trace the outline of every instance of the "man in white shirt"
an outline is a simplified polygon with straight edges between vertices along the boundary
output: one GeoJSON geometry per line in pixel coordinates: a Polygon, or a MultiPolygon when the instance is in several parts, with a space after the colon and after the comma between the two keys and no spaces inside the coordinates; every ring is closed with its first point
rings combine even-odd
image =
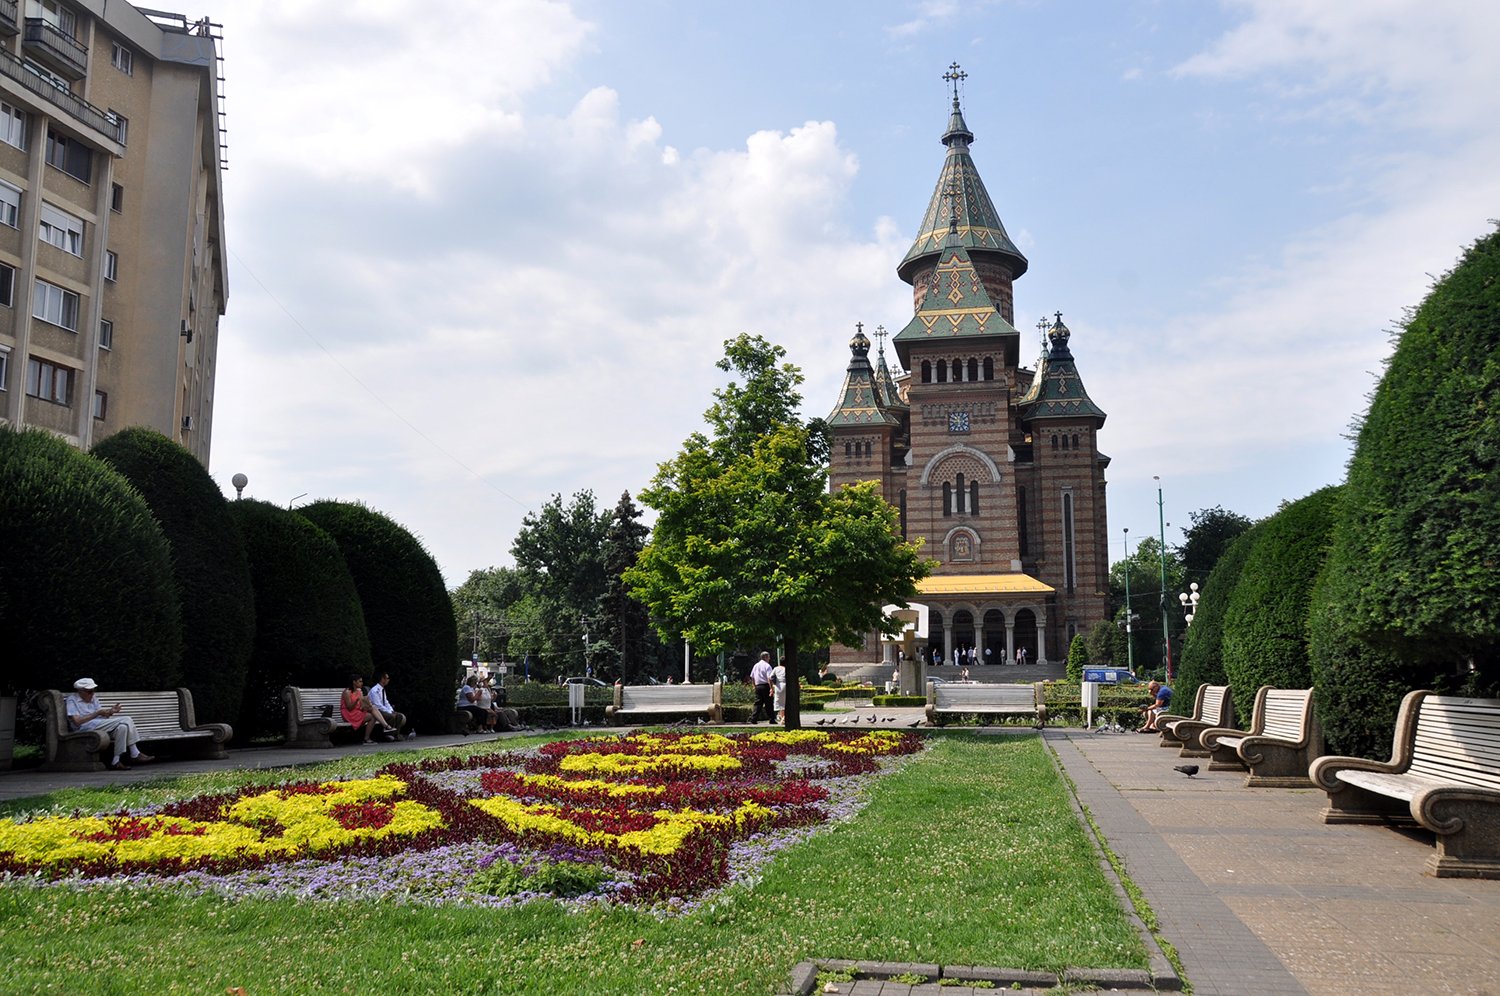
{"type": "Polygon", "coordinates": [[[390,681],[389,673],[381,672],[376,681],[366,692],[366,696],[386,722],[396,728],[398,737],[405,720],[404,715],[395,710],[388,698],[387,687],[390,681]]]}
{"type": "Polygon", "coordinates": [[[774,722],[774,714],[772,703],[771,685],[773,678],[773,668],[771,664],[769,652],[762,652],[759,659],[751,668],[750,679],[755,691],[755,705],[751,720],[752,724],[758,723],[763,714],[768,723],[774,722]]]}
{"type": "Polygon", "coordinates": [[[65,698],[65,711],[70,726],[75,730],[97,730],[107,733],[113,741],[113,758],[108,769],[119,771],[129,767],[123,757],[128,752],[130,764],[147,763],[155,758],[138,751],[139,734],[132,718],[120,714],[120,705],[104,706],[95,699],[95,691],[98,686],[91,678],[79,678],[74,685],[74,692],[65,698]]]}

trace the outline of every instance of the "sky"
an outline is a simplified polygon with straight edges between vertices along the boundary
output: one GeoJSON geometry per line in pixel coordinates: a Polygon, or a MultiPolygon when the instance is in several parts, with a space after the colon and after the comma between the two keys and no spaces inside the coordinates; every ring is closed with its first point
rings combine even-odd
{"type": "Polygon", "coordinates": [[[1040,317],[1062,311],[1083,383],[1106,413],[1111,559],[1162,528],[1173,546],[1195,510],[1219,506],[1257,519],[1343,476],[1353,431],[1404,315],[1500,214],[1500,5],[1454,0],[969,0],[720,3],[689,0],[451,0],[427,6],[381,0],[205,0],[200,12],[223,24],[229,168],[224,181],[230,297],[221,325],[210,472],[229,496],[234,473],[249,477],[245,495],[284,505],[327,498],[365,502],[418,535],[454,587],[476,570],[505,565],[525,514],[588,489],[602,510],[641,490],[703,420],[726,339],[751,331],[781,345],[804,373],[804,414],[826,416],[838,398],[856,321],[897,331],[911,316],[910,288],[895,276],[942,169],[951,92],[942,75],[956,61],[967,75],[959,91],[979,173],[1030,270],[1015,283],[1016,326],[1029,335],[1040,317]]]}

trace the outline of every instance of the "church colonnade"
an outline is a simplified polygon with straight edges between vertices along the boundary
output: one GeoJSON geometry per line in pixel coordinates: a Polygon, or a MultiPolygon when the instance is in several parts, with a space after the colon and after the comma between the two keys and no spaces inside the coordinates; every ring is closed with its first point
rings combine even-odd
{"type": "Polygon", "coordinates": [[[945,606],[929,605],[929,625],[930,641],[926,651],[929,656],[936,649],[944,662],[952,664],[954,649],[976,648],[980,662],[999,664],[1013,662],[1017,649],[1025,648],[1030,663],[1045,663],[1047,618],[1046,605],[1032,603],[1015,605],[985,604],[958,602],[945,606]]]}

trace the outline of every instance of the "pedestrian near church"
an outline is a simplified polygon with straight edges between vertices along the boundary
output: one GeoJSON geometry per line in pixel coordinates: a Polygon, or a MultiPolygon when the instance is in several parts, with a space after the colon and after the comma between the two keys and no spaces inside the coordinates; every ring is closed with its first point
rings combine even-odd
{"type": "Polygon", "coordinates": [[[750,674],[750,681],[754,688],[755,696],[755,704],[751,719],[752,724],[759,722],[763,715],[767,722],[773,722],[774,718],[771,688],[773,670],[769,652],[762,652],[759,659],[752,667],[750,674]]]}
{"type": "Polygon", "coordinates": [[[772,671],[773,709],[776,722],[780,724],[785,722],[785,707],[787,677],[785,662],[783,661],[776,664],[772,671]]]}
{"type": "Polygon", "coordinates": [[[125,770],[130,766],[155,760],[152,756],[140,752],[137,745],[140,738],[132,718],[121,714],[121,705],[105,706],[96,699],[97,682],[84,676],[74,683],[74,692],[65,698],[65,710],[69,725],[75,731],[98,730],[110,735],[113,746],[113,756],[108,768],[117,771],[125,770]]]}

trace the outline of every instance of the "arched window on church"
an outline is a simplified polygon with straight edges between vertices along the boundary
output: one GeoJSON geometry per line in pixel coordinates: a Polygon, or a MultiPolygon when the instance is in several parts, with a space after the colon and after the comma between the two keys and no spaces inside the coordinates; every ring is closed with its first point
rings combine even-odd
{"type": "Polygon", "coordinates": [[[1063,434],[1061,438],[1061,448],[1065,451],[1069,450],[1069,438],[1067,434],[1063,434]]]}
{"type": "Polygon", "coordinates": [[[873,443],[867,440],[864,444],[864,454],[867,459],[873,456],[873,443]]]}
{"type": "Polygon", "coordinates": [[[1025,487],[1018,487],[1016,493],[1019,553],[1023,558],[1029,556],[1029,532],[1027,518],[1027,496],[1025,487]]]}
{"type": "Polygon", "coordinates": [[[905,488],[899,490],[899,520],[901,535],[903,541],[907,540],[907,493],[905,488]]]}
{"type": "Polygon", "coordinates": [[[957,510],[958,514],[965,514],[966,498],[965,480],[963,473],[958,473],[956,480],[956,494],[957,510]]]}
{"type": "Polygon", "coordinates": [[[1077,433],[1072,436],[1072,445],[1075,450],[1079,448],[1079,437],[1077,433]]]}
{"type": "Polygon", "coordinates": [[[924,383],[932,383],[932,367],[931,362],[927,360],[923,360],[921,364],[921,381],[924,383]]]}
{"type": "Polygon", "coordinates": [[[952,490],[950,482],[944,482],[942,486],[942,513],[944,517],[952,515],[952,490]]]}
{"type": "Polygon", "coordinates": [[[1053,434],[1051,437],[1051,447],[1054,451],[1058,450],[1059,446],[1059,441],[1057,435],[1053,434]]]}
{"type": "Polygon", "coordinates": [[[983,380],[990,381],[994,379],[994,361],[992,357],[986,357],[983,362],[983,380]]]}
{"type": "Polygon", "coordinates": [[[967,379],[971,381],[978,380],[979,374],[978,360],[972,356],[968,361],[967,374],[967,379]]]}
{"type": "Polygon", "coordinates": [[[851,442],[845,440],[844,447],[844,452],[846,457],[850,457],[852,454],[852,446],[851,442]]]}
{"type": "Polygon", "coordinates": [[[979,504],[979,483],[977,480],[970,483],[970,514],[974,515],[978,515],[980,511],[979,504]]]}

